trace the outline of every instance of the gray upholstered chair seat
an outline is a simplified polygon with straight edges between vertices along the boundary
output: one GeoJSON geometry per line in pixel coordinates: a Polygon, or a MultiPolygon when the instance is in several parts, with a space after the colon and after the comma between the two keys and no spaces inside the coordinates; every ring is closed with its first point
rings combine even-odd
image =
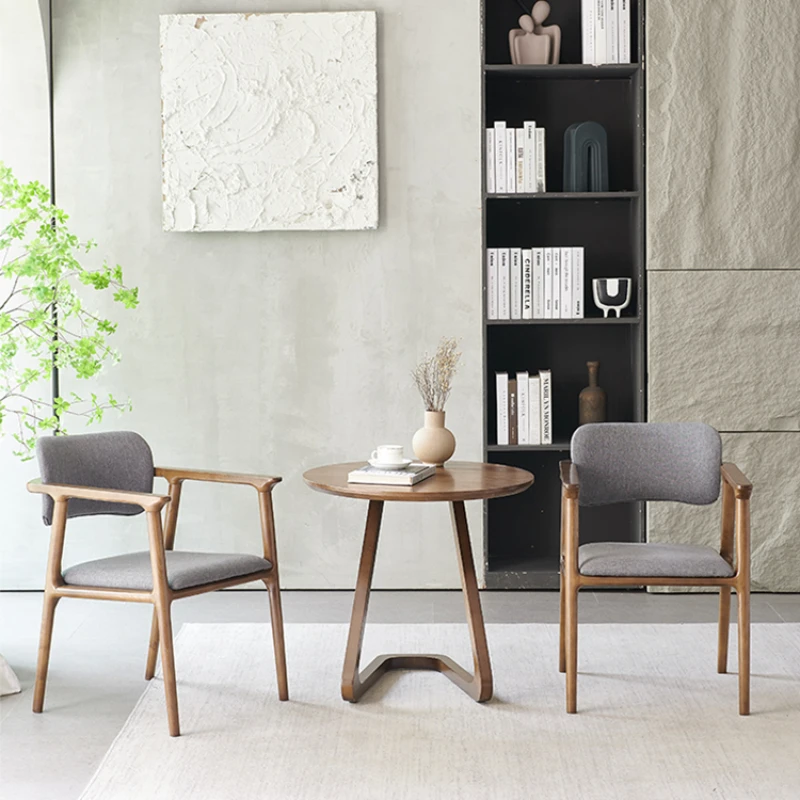
{"type": "Polygon", "coordinates": [[[606,542],[581,545],[578,550],[578,564],[580,574],[590,576],[623,577],[670,577],[697,578],[730,577],[734,574],[733,568],[711,547],[697,545],[642,543],[623,543],[606,542]]]}
{"type": "MultiPolygon", "coordinates": [[[[175,551],[165,553],[169,587],[176,591],[271,569],[271,563],[262,557],[246,554],[228,554],[175,551]]],[[[149,551],[143,551],[76,564],[64,571],[63,578],[68,585],[152,591],[152,572],[149,551]]]]}

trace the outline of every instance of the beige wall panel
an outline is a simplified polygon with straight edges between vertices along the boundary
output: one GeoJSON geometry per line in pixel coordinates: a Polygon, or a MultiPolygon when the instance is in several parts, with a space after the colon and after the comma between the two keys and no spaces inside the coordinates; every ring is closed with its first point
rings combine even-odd
{"type": "MultiPolygon", "coordinates": [[[[800,433],[744,433],[723,435],[723,459],[737,464],[752,482],[754,487],[751,503],[752,586],[755,591],[800,592],[800,552],[797,520],[800,512],[800,433]]],[[[720,523],[720,501],[711,506],[703,507],[663,503],[648,503],[649,541],[660,542],[703,544],[719,549],[720,523]]]]}
{"type": "Polygon", "coordinates": [[[796,45],[800,23],[800,4],[793,0],[764,0],[758,3],[724,0],[711,3],[666,1],[647,3],[648,165],[649,269],[764,269],[800,267],[800,227],[797,222],[800,188],[800,51],[796,45]]]}

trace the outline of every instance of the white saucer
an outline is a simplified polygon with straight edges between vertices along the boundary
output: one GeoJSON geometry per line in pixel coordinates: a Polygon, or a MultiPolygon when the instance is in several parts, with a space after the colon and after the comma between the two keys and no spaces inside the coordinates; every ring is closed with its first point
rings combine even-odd
{"type": "Polygon", "coordinates": [[[405,470],[413,461],[413,459],[403,459],[402,461],[398,462],[385,463],[375,459],[368,459],[368,462],[373,468],[385,470],[405,470]]]}

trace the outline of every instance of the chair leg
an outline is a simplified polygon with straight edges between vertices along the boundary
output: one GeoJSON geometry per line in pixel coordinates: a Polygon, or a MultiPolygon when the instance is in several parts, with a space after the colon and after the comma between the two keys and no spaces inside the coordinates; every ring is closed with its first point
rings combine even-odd
{"type": "Polygon", "coordinates": [[[749,715],[750,711],[750,591],[749,586],[737,588],[738,616],[738,661],[739,683],[739,715],[749,715]]]}
{"type": "Polygon", "coordinates": [[[43,604],[43,608],[35,683],[33,703],[33,713],[41,713],[43,709],[50,653],[55,611],[60,597],[45,592],[43,604]]]}
{"type": "Polygon", "coordinates": [[[150,639],[148,651],[145,675],[145,679],[149,681],[154,677],[156,668],[159,645],[159,632],[158,615],[154,608],[152,617],[150,639]]]}
{"type": "Polygon", "coordinates": [[[560,591],[559,589],[560,601],[559,628],[559,673],[566,673],[565,628],[565,590],[563,572],[560,576],[560,591]]]}
{"type": "Polygon", "coordinates": [[[566,640],[565,644],[566,666],[566,699],[567,713],[574,714],[577,710],[577,657],[578,635],[578,589],[574,587],[569,587],[566,592],[565,611],[566,640]]]}
{"type": "Polygon", "coordinates": [[[288,687],[288,682],[285,651],[284,632],[280,588],[276,575],[264,580],[269,596],[271,622],[278,688],[279,700],[284,701],[289,700],[288,687]]]}
{"type": "Polygon", "coordinates": [[[731,587],[725,586],[720,588],[719,605],[718,656],[717,672],[723,674],[727,672],[728,651],[730,618],[731,596],[731,587]]]}
{"type": "Polygon", "coordinates": [[[160,599],[155,602],[155,610],[158,621],[159,634],[161,647],[162,672],[164,685],[170,736],[176,737],[180,735],[180,731],[173,643],[170,603],[160,599]]]}

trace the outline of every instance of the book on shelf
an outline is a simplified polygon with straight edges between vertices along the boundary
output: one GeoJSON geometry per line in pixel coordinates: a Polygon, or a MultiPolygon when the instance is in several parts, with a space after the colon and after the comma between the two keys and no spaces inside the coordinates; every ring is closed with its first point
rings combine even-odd
{"type": "Polygon", "coordinates": [[[494,125],[495,135],[495,182],[497,194],[505,194],[507,190],[506,151],[507,144],[506,131],[506,125],[505,121],[495,121],[494,125]]]}
{"type": "Polygon", "coordinates": [[[516,135],[515,128],[506,127],[506,171],[507,175],[506,180],[506,191],[511,194],[517,193],[516,180],[516,135]]]}
{"type": "Polygon", "coordinates": [[[533,319],[533,253],[532,249],[522,249],[522,319],[533,319]]]}
{"type": "Polygon", "coordinates": [[[510,378],[508,372],[496,372],[497,430],[497,444],[503,446],[552,444],[552,435],[551,370],[542,370],[537,373],[520,371],[510,378]]]}
{"type": "Polygon", "coordinates": [[[553,299],[552,303],[553,309],[553,319],[561,319],[561,247],[555,247],[551,249],[553,253],[552,259],[553,265],[552,275],[553,289],[553,299]]]}
{"type": "Polygon", "coordinates": [[[522,252],[521,248],[510,248],[511,293],[510,314],[510,319],[522,319],[522,252]]]}
{"type": "Polygon", "coordinates": [[[573,302],[572,318],[579,319],[584,318],[584,247],[574,247],[572,253],[573,302]]]}
{"type": "Polygon", "coordinates": [[[499,120],[494,122],[493,126],[486,129],[485,145],[486,149],[486,192],[492,194],[534,193],[546,191],[545,168],[545,129],[536,126],[535,121],[525,121],[521,127],[512,127],[505,121],[499,120]]]}
{"type": "Polygon", "coordinates": [[[487,295],[486,312],[488,320],[581,319],[584,315],[584,247],[535,247],[531,248],[486,248],[486,287],[487,295]]]}
{"type": "Polygon", "coordinates": [[[543,286],[544,294],[543,299],[544,319],[553,319],[553,248],[549,247],[544,247],[544,275],[543,286]]]}
{"type": "Polygon", "coordinates": [[[528,414],[529,426],[529,444],[534,445],[541,445],[541,401],[540,378],[539,373],[529,375],[529,410],[528,414]]]}
{"type": "Polygon", "coordinates": [[[498,306],[498,318],[502,320],[510,319],[510,248],[498,248],[498,293],[499,297],[498,306]]]}
{"type": "Polygon", "coordinates": [[[529,399],[528,395],[529,387],[529,375],[527,371],[523,371],[516,374],[517,401],[517,443],[521,445],[526,445],[530,443],[529,424],[529,399]]]}
{"type": "Polygon", "coordinates": [[[487,318],[491,320],[498,320],[499,302],[498,269],[498,255],[496,247],[487,249],[487,301],[486,305],[487,309],[487,318]]]}
{"type": "Polygon", "coordinates": [[[436,474],[436,466],[419,463],[413,463],[403,469],[380,469],[367,465],[348,473],[348,483],[370,484],[412,486],[436,474]]]}
{"type": "Polygon", "coordinates": [[[509,445],[508,403],[509,393],[508,372],[496,372],[496,399],[497,445],[509,445]]]}
{"type": "Polygon", "coordinates": [[[582,52],[582,63],[587,64],[606,64],[631,63],[631,42],[630,0],[581,0],[582,52]]]}
{"type": "Polygon", "coordinates": [[[541,427],[541,445],[552,445],[552,378],[550,370],[540,370],[539,374],[540,380],[540,401],[541,407],[540,411],[541,427]]]}
{"type": "Polygon", "coordinates": [[[525,193],[525,178],[524,170],[525,160],[525,130],[523,126],[522,128],[516,128],[516,187],[518,193],[525,193]]]}
{"type": "Polygon", "coordinates": [[[495,173],[495,129],[492,127],[486,129],[486,151],[485,155],[486,167],[486,191],[491,194],[496,192],[495,173]]]}

